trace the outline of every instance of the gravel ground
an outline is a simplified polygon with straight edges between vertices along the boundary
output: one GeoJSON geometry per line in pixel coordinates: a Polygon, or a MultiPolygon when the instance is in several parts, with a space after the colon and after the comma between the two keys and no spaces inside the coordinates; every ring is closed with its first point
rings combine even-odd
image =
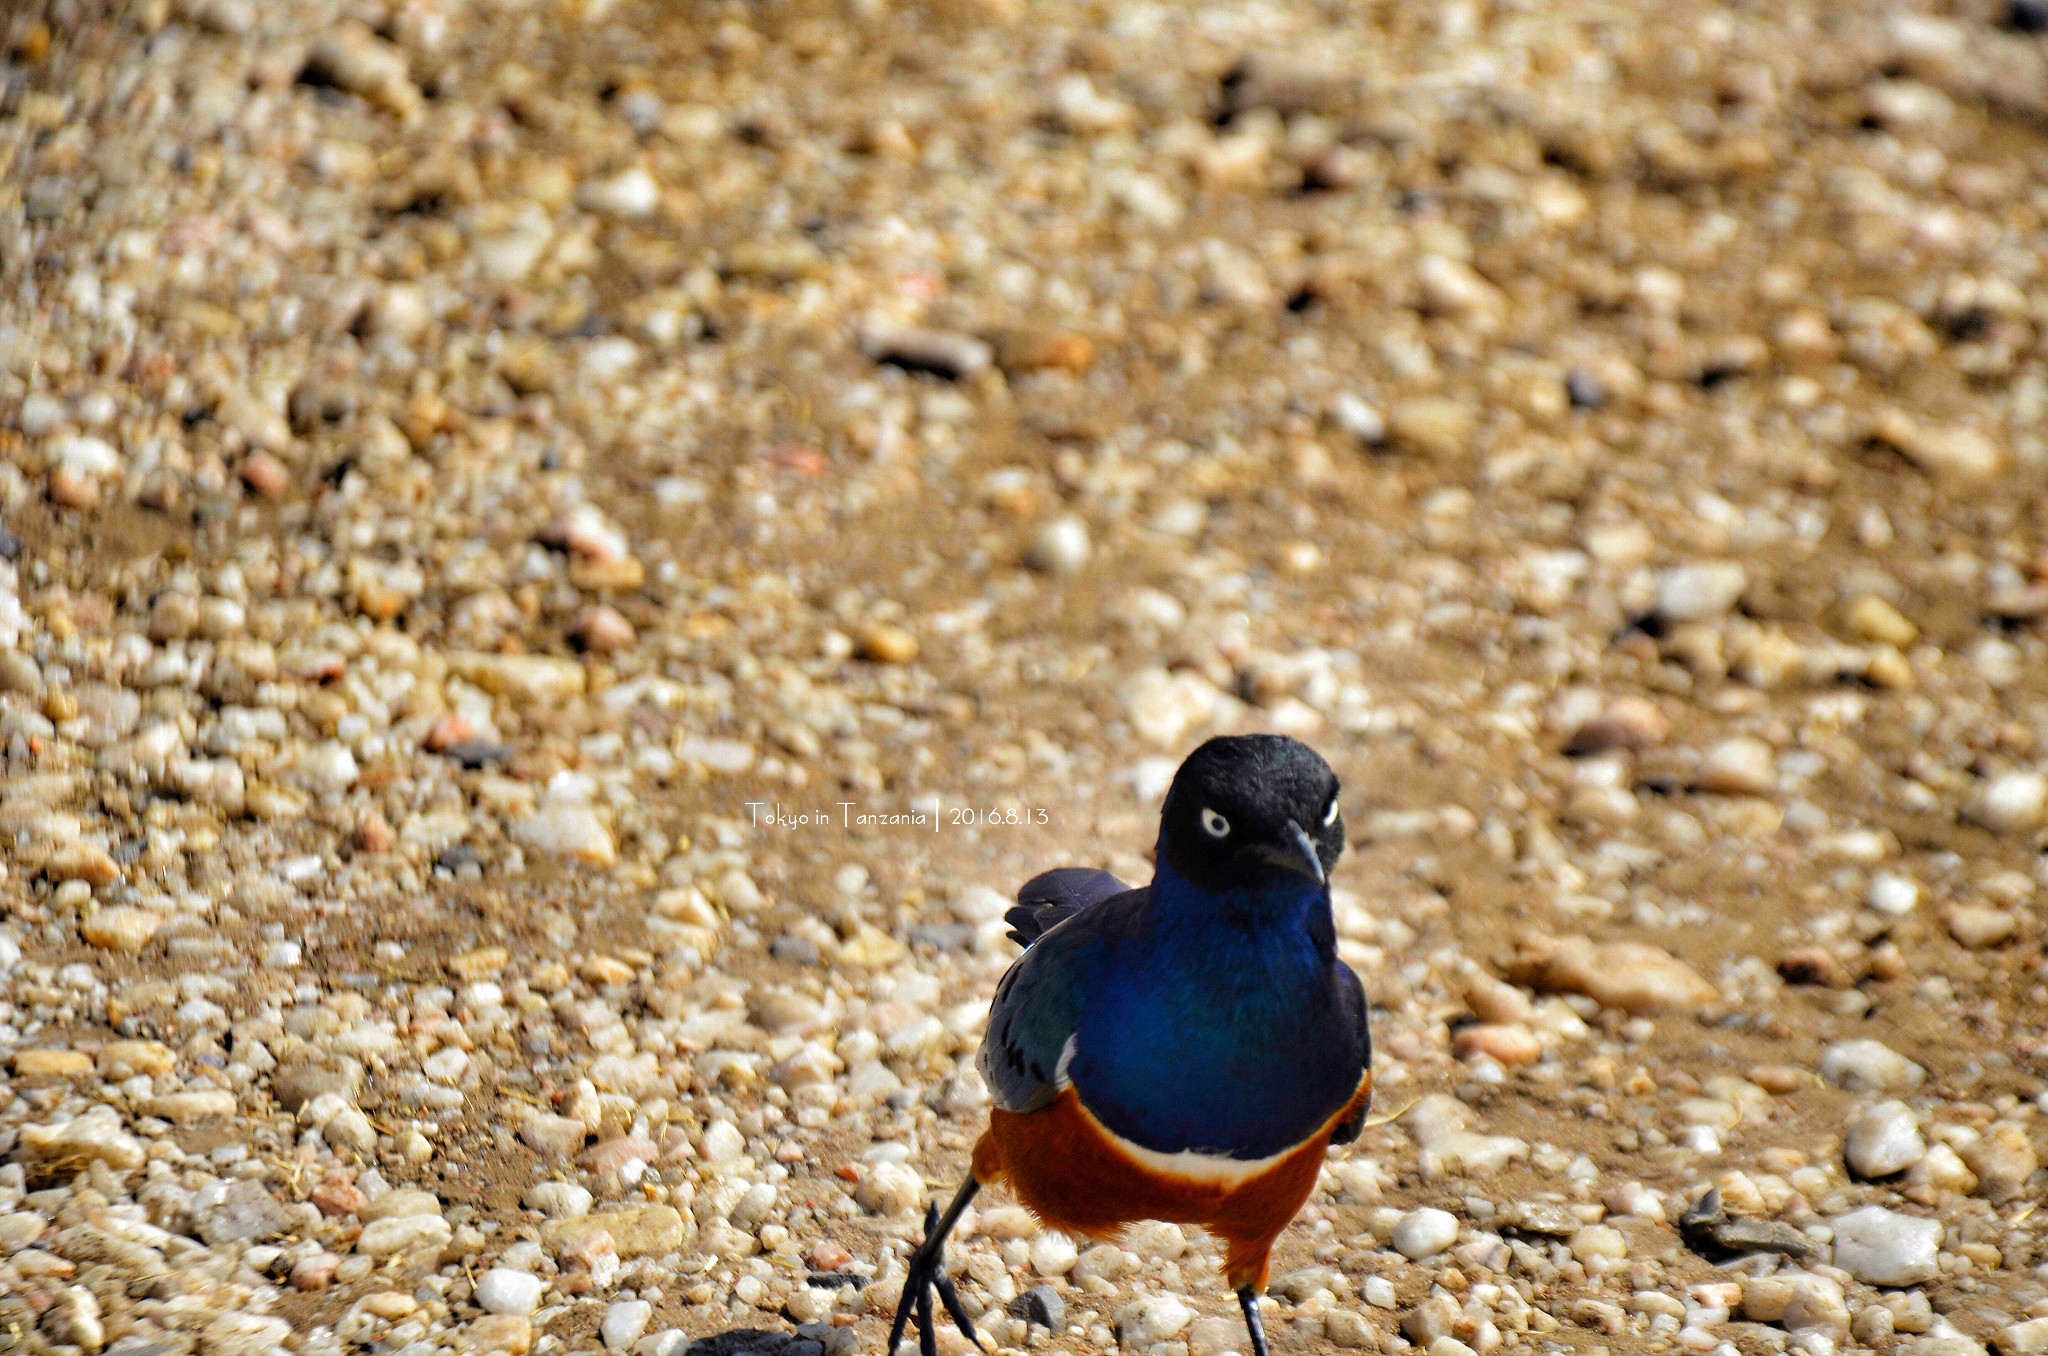
{"type": "MultiPolygon", "coordinates": [[[[879,1349],[924,1199],[955,1182],[989,1099],[971,1057],[1008,944],[997,918],[1016,881],[1062,861],[1143,877],[1158,798],[1178,757],[1207,733],[1266,727],[1310,739],[1345,776],[1354,849],[1336,874],[1342,948],[1374,993],[1380,1123],[1339,1155],[1280,1251],[1269,1325],[1282,1352],[2048,1352],[2048,1261],[2037,1159],[2048,1037],[2039,904],[2047,830],[2048,308],[2048,10],[2035,0],[1564,3],[1061,0],[14,0],[0,25],[0,1178],[0,1350],[144,1356],[615,1350],[666,1356],[730,1328],[801,1334],[699,1349],[824,1356],[879,1349]]],[[[1215,1356],[1244,1344],[1212,1243],[1163,1226],[1081,1251],[996,1196],[957,1235],[962,1296],[999,1347],[1215,1356]]]]}

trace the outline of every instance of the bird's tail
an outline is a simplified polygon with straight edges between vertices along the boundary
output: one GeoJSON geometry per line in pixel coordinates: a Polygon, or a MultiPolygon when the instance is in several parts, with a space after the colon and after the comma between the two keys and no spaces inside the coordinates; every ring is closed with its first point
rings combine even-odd
{"type": "Polygon", "coordinates": [[[1018,904],[1006,912],[1004,920],[1012,926],[1008,936],[1022,946],[1028,946],[1066,918],[1104,900],[1127,891],[1129,887],[1111,873],[1094,868],[1073,867],[1050,870],[1031,879],[1018,892],[1018,904]]]}

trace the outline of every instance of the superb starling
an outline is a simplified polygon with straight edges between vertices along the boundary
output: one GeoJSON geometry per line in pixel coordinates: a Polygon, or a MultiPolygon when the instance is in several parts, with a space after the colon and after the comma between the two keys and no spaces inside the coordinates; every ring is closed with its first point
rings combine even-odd
{"type": "Polygon", "coordinates": [[[996,1103],[965,1180],[942,1217],[928,1207],[926,1239],[912,1257],[889,1339],[890,1354],[915,1316],[923,1356],[935,1356],[934,1295],[968,1338],[979,1341],[942,1264],[945,1237],[982,1186],[1004,1182],[1044,1224],[1073,1235],[1104,1239],[1143,1219],[1200,1225],[1226,1242],[1226,1275],[1241,1304],[1255,1356],[1268,1356],[1258,1309],[1274,1242],[1314,1189],[1327,1146],[1357,1138],[1370,1096],[1368,1005],[1358,976],[1337,957],[1328,876],[1345,843],[1337,777],[1320,755],[1290,737],[1260,735],[1211,739],[1178,770],[1163,806],[1153,883],[1133,890],[1106,872],[1077,867],[1050,871],[1025,884],[1007,918],[1025,952],[1000,981],[978,1062],[996,1103]]]}

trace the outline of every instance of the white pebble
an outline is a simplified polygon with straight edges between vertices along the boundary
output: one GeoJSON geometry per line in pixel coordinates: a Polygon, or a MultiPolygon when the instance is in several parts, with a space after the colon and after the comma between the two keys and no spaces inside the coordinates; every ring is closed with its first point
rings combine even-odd
{"type": "Polygon", "coordinates": [[[1440,1209],[1425,1207],[1409,1213],[1393,1229],[1390,1241],[1395,1250],[1411,1260],[1420,1260],[1443,1252],[1456,1241],[1459,1226],[1456,1217],[1440,1209]]]}
{"type": "Polygon", "coordinates": [[[1034,535],[1025,555],[1025,562],[1032,568],[1048,574],[1068,574],[1079,570],[1088,560],[1091,550],[1091,540],[1086,526],[1078,517],[1062,516],[1047,523],[1034,535]]]}
{"type": "Polygon", "coordinates": [[[1728,612],[1748,584],[1743,566],[1733,562],[1720,561],[1688,564],[1661,571],[1656,580],[1656,614],[1664,621],[1677,623],[1713,620],[1728,612]]]}
{"type": "Polygon", "coordinates": [[[578,190],[577,199],[580,206],[598,214],[627,218],[644,217],[652,213],[660,203],[660,186],[644,168],[634,167],[611,177],[586,181],[578,190]]]}
{"type": "Polygon", "coordinates": [[[1893,917],[1902,916],[1913,911],[1919,902],[1919,886],[1911,878],[1897,872],[1883,871],[1873,875],[1866,892],[1865,904],[1876,912],[1893,917]]]}
{"type": "Polygon", "coordinates": [[[1876,1206],[1869,1206],[1833,1219],[1835,1265],[1867,1284],[1897,1287],[1915,1285],[1934,1279],[1938,1273],[1938,1253],[1944,1231],[1941,1221],[1902,1214],[1876,1206]]]}
{"type": "Polygon", "coordinates": [[[1030,1260],[1033,1271],[1043,1276],[1065,1275],[1073,1270],[1078,1258],[1078,1251],[1074,1242],[1063,1233],[1041,1233],[1031,1244],[1030,1260]]]}
{"type": "Polygon", "coordinates": [[[1171,1339],[1187,1328],[1196,1315],[1189,1307],[1172,1296],[1164,1295],[1140,1300],[1116,1312],[1117,1327],[1123,1346],[1142,1349],[1171,1339]]]}
{"type": "Polygon", "coordinates": [[[2039,827],[2048,816],[2048,778],[2039,773],[2014,771],[1996,776],[1982,787],[1968,809],[1968,816],[1983,827],[1999,833],[2024,833],[2039,827]]]}
{"type": "Polygon", "coordinates": [[[1847,1129],[1844,1157],[1852,1172],[1864,1179],[1880,1178],[1904,1171],[1920,1160],[1927,1151],[1916,1118],[1909,1107],[1897,1100],[1887,1100],[1862,1109],[1851,1117],[1847,1129]]]}
{"type": "Polygon", "coordinates": [[[913,1170],[896,1163],[877,1163],[868,1167],[855,1189],[855,1200],[868,1213],[880,1215],[897,1215],[915,1209],[923,1199],[924,1191],[922,1179],[913,1170]]]}
{"type": "Polygon", "coordinates": [[[1852,1092],[1900,1092],[1919,1087],[1925,1081],[1926,1069],[1876,1040],[1866,1038],[1838,1043],[1825,1050],[1819,1066],[1820,1075],[1828,1082],[1852,1092]]]}
{"type": "Polygon", "coordinates": [[[1336,396],[1330,407],[1331,418],[1338,426],[1367,446],[1376,446],[1385,441],[1387,433],[1386,421],[1381,411],[1361,396],[1347,392],[1336,396]]]}
{"type": "Polygon", "coordinates": [[[701,1149],[703,1158],[708,1162],[717,1163],[732,1162],[745,1153],[745,1137],[731,1121],[716,1120],[703,1133],[701,1149]]]}
{"type": "Polygon", "coordinates": [[[607,1349],[614,1351],[628,1351],[645,1331],[651,1321],[653,1306],[647,1300],[614,1302],[609,1308],[600,1329],[602,1339],[607,1349]]]}
{"type": "Polygon", "coordinates": [[[475,1294],[476,1303],[488,1313],[526,1316],[534,1313],[546,1286],[541,1278],[528,1272],[502,1267],[494,1267],[484,1272],[477,1282],[475,1294]]]}

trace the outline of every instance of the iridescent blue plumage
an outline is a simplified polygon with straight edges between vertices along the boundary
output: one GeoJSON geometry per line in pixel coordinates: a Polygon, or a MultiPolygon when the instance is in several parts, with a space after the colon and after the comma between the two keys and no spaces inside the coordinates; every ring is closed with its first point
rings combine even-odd
{"type": "Polygon", "coordinates": [[[1162,1154],[1190,1151],[1243,1159],[1262,1159],[1296,1147],[1353,1098],[1365,1065],[1365,1008],[1358,978],[1336,958],[1328,892],[1309,877],[1291,876],[1267,889],[1214,896],[1163,865],[1149,888],[1143,911],[1125,915],[1128,925],[1086,1005],[1068,1074],[1083,1103],[1110,1131],[1162,1154]]]}
{"type": "Polygon", "coordinates": [[[1312,878],[1290,875],[1252,891],[1211,894],[1163,864],[1150,887],[1089,903],[1052,927],[1005,977],[993,1008],[982,1064],[1000,1105],[1012,1111],[1036,1110],[1067,1080],[1106,1127],[1136,1145],[1162,1153],[1190,1151],[1257,1160],[1296,1146],[1352,1098],[1368,1057],[1365,997],[1354,973],[1336,958],[1327,890],[1312,878]]]}

